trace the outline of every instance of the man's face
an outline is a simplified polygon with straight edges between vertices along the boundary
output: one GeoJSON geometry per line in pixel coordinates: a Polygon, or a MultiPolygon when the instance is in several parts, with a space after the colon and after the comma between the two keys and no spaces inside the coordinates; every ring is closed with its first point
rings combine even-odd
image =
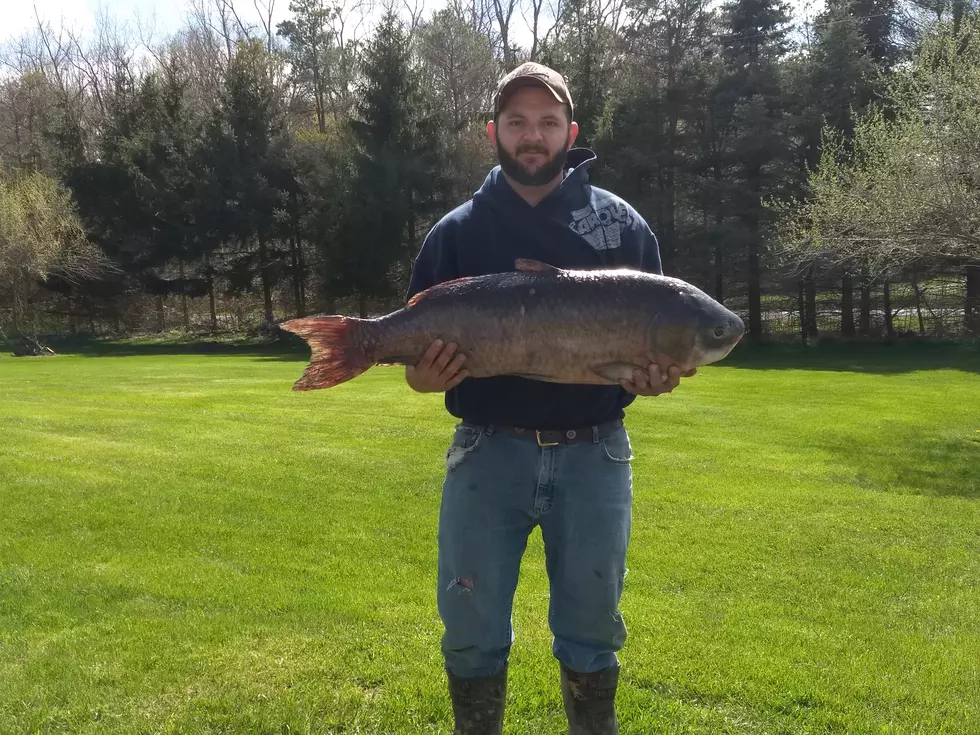
{"type": "Polygon", "coordinates": [[[511,94],[496,123],[489,123],[488,130],[491,141],[496,147],[499,161],[504,172],[520,184],[527,186],[541,186],[553,182],[563,169],[567,154],[577,135],[577,125],[568,121],[566,108],[547,90],[539,86],[528,86],[520,89],[511,94]]]}

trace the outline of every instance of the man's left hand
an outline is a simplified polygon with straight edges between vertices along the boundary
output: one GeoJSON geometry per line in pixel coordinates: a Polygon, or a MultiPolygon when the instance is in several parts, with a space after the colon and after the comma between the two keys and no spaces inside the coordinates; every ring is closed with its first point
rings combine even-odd
{"type": "Polygon", "coordinates": [[[670,366],[666,372],[662,372],[660,366],[656,363],[652,363],[646,372],[639,369],[634,370],[632,382],[624,379],[620,381],[622,387],[626,390],[637,395],[652,396],[669,393],[678,386],[681,377],[690,377],[696,374],[696,368],[681,372],[679,368],[675,365],[670,366]]]}

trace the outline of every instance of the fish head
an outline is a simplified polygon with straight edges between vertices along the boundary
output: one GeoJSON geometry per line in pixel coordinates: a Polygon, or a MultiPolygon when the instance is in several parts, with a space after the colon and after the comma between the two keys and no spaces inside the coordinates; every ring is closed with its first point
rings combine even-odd
{"type": "Polygon", "coordinates": [[[707,365],[724,359],[736,346],[744,334],[745,326],[742,318],[711,298],[712,303],[705,306],[696,330],[692,357],[696,365],[707,365]]]}
{"type": "Polygon", "coordinates": [[[728,355],[744,335],[745,325],[741,317],[696,287],[679,279],[665,278],[664,283],[668,293],[666,299],[662,293],[656,302],[661,306],[656,311],[651,337],[653,354],[667,356],[685,370],[720,361],[728,355]]]}

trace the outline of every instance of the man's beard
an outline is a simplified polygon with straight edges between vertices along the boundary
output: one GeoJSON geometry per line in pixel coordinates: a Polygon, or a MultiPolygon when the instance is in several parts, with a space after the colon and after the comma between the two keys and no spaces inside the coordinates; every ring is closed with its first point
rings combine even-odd
{"type": "MultiPolygon", "coordinates": [[[[560,173],[563,169],[567,158],[569,137],[566,137],[566,143],[554,156],[550,158],[534,172],[530,171],[516,158],[509,155],[497,140],[497,147],[498,159],[502,169],[505,173],[518,183],[525,186],[541,186],[552,182],[560,173]]],[[[546,147],[530,144],[519,147],[516,151],[516,157],[523,153],[534,152],[549,156],[546,147]]]]}

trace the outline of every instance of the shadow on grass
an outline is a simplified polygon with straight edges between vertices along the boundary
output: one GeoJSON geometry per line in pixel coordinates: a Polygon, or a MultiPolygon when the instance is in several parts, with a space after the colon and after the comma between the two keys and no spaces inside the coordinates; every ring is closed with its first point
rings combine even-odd
{"type": "Polygon", "coordinates": [[[287,335],[279,339],[241,338],[212,339],[196,335],[189,335],[182,338],[157,338],[149,337],[126,339],[79,339],[57,338],[45,340],[56,352],[87,357],[163,356],[170,355],[230,355],[248,357],[263,360],[288,361],[309,361],[310,349],[302,339],[293,335],[287,335]]]}
{"type": "Polygon", "coordinates": [[[717,367],[768,370],[788,369],[885,374],[897,374],[917,371],[949,369],[980,374],[980,340],[970,342],[906,341],[863,343],[827,343],[809,346],[781,343],[741,344],[717,367]]]}
{"type": "MultiPolygon", "coordinates": [[[[980,374],[980,340],[969,342],[907,341],[864,343],[826,343],[810,346],[772,342],[756,344],[743,343],[715,367],[768,370],[789,369],[894,374],[926,370],[950,369],[980,374]]],[[[58,352],[89,357],[111,357],[165,355],[239,355],[265,361],[308,362],[311,349],[300,337],[286,334],[278,339],[240,338],[210,339],[204,336],[188,335],[184,337],[149,337],[126,339],[76,339],[52,338],[45,341],[58,352]]]]}
{"type": "Polygon", "coordinates": [[[960,436],[927,436],[911,435],[895,438],[882,448],[860,443],[828,443],[825,448],[839,458],[838,468],[832,475],[834,480],[872,491],[954,497],[972,500],[980,499],[980,422],[976,429],[970,427],[960,436]],[[895,451],[888,451],[889,445],[902,447],[901,458],[896,457],[895,451]]]}

